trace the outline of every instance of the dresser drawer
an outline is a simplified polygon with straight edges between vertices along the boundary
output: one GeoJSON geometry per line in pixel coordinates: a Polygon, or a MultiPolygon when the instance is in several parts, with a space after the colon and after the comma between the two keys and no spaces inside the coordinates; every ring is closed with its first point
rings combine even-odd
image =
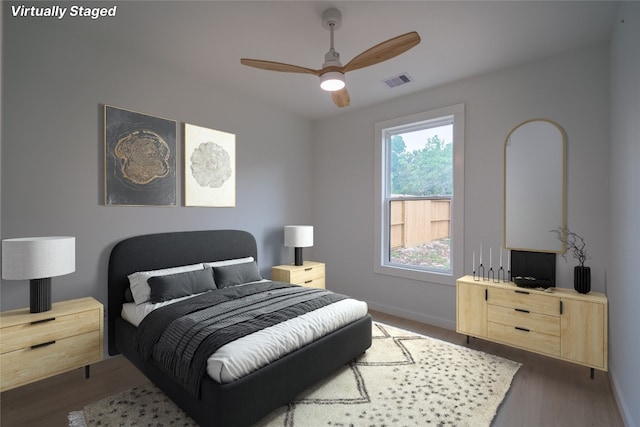
{"type": "Polygon", "coordinates": [[[488,322],[488,338],[495,341],[553,356],[560,357],[560,337],[544,334],[539,332],[522,330],[515,327],[493,322],[488,322]]]}
{"type": "Polygon", "coordinates": [[[101,323],[101,315],[100,310],[96,309],[60,316],[56,316],[31,323],[25,323],[7,327],[2,329],[2,344],[1,353],[5,353],[26,348],[46,342],[61,340],[61,339],[93,331],[99,331],[101,323]]]}
{"type": "Polygon", "coordinates": [[[517,308],[539,313],[557,316],[560,314],[560,299],[550,295],[541,295],[522,290],[494,289],[489,289],[488,296],[488,300],[489,304],[498,305],[511,308],[517,308]]]}
{"type": "Polygon", "coordinates": [[[517,309],[493,305],[488,305],[488,321],[514,327],[520,327],[532,331],[554,336],[560,336],[560,317],[532,312],[528,312],[517,309]]]}
{"type": "Polygon", "coordinates": [[[325,274],[325,269],[324,265],[316,265],[312,266],[297,270],[290,271],[290,283],[298,284],[302,284],[310,286],[309,283],[315,280],[322,279],[324,282],[325,274]]]}
{"type": "Polygon", "coordinates": [[[91,364],[101,360],[101,335],[99,330],[54,341],[49,344],[44,343],[40,346],[8,352],[0,355],[0,374],[1,382],[0,389],[4,390],[26,384],[36,380],[51,376],[82,366],[91,364]]]}

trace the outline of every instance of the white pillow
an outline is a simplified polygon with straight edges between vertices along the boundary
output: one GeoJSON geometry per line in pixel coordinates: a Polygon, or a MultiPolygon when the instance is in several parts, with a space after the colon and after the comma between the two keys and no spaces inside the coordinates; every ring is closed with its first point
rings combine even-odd
{"type": "Polygon", "coordinates": [[[135,304],[141,304],[149,301],[151,289],[147,281],[150,277],[159,276],[164,276],[179,273],[200,270],[204,269],[204,265],[201,263],[192,265],[173,267],[171,268],[149,271],[136,272],[129,275],[130,287],[135,304]]]}
{"type": "Polygon", "coordinates": [[[254,258],[250,256],[250,257],[232,259],[219,261],[210,262],[206,262],[204,263],[204,267],[216,267],[232,265],[245,263],[254,261],[254,258]]]}

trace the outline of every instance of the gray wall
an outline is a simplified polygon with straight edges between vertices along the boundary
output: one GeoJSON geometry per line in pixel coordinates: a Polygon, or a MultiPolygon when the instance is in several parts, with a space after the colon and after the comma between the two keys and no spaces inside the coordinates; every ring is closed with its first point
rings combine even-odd
{"type": "MultiPolygon", "coordinates": [[[[465,103],[465,160],[464,267],[468,275],[472,251],[492,247],[496,250],[502,245],[503,219],[503,149],[506,136],[518,123],[533,118],[549,118],[559,123],[567,133],[567,225],[585,238],[592,258],[588,263],[592,269],[593,290],[604,291],[606,287],[606,264],[608,260],[608,204],[607,200],[609,165],[609,50],[607,45],[598,45],[545,60],[476,77],[315,123],[313,192],[314,224],[323,232],[314,248],[318,258],[327,263],[327,281],[333,288],[366,299],[373,308],[455,330],[455,287],[392,277],[373,273],[374,213],[374,122],[460,103],[465,103]]],[[[572,287],[574,259],[557,258],[558,280],[561,286],[572,287]]]]}
{"type": "MultiPolygon", "coordinates": [[[[0,188],[2,188],[2,125],[2,109],[4,105],[0,104],[0,188]]],[[[0,82],[4,82],[3,81],[3,59],[4,55],[2,50],[0,53],[0,82]]],[[[0,236],[2,236],[1,220],[2,216],[2,198],[0,193],[0,236]]],[[[0,46],[3,46],[3,39],[4,31],[0,29],[0,46]]],[[[4,9],[0,6],[0,22],[4,21],[3,20],[4,9]]],[[[0,83],[0,99],[2,99],[2,88],[4,84],[0,83]]]]}
{"type": "MultiPolygon", "coordinates": [[[[90,33],[78,38],[68,31],[74,20],[67,20],[48,27],[41,21],[9,19],[5,14],[3,56],[2,201],[1,238],[46,235],[71,235],[77,238],[76,273],[53,279],[53,301],[90,295],[106,303],[106,272],[108,253],[116,241],[129,236],[161,231],[233,228],[247,229],[257,237],[262,272],[268,277],[271,265],[290,261],[290,253],[283,245],[283,226],[288,223],[306,223],[311,221],[311,123],[292,114],[197,79],[156,64],[144,57],[130,56],[123,50],[93,41],[90,33]],[[178,121],[178,196],[182,194],[182,122],[236,133],[237,167],[237,196],[235,208],[203,208],[179,206],[175,207],[104,207],[103,132],[102,103],[178,121]]],[[[28,281],[2,281],[1,310],[28,306],[28,281]]]]}
{"type": "Polygon", "coordinates": [[[613,382],[620,406],[626,417],[629,426],[640,426],[640,370],[637,365],[640,354],[640,342],[637,338],[640,321],[640,311],[637,306],[640,301],[640,287],[638,271],[640,228],[638,221],[640,209],[640,179],[637,174],[640,164],[640,86],[638,78],[640,74],[640,3],[625,2],[620,9],[619,18],[614,28],[611,53],[611,113],[612,117],[610,199],[611,213],[610,218],[611,248],[609,260],[609,311],[610,331],[609,362],[613,382]]]}

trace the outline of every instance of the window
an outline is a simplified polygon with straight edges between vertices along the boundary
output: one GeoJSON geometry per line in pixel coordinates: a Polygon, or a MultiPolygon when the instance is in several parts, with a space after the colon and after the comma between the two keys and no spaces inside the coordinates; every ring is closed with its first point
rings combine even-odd
{"type": "Polygon", "coordinates": [[[464,104],[449,107],[382,122],[376,124],[376,245],[374,272],[413,279],[454,285],[456,277],[462,276],[463,237],[464,131],[464,104]]]}

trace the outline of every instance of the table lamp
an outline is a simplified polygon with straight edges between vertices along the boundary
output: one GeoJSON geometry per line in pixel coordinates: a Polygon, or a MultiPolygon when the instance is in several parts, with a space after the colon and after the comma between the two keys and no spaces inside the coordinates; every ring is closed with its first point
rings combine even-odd
{"type": "Polygon", "coordinates": [[[284,245],[287,247],[295,247],[295,265],[299,266],[303,265],[302,248],[305,247],[309,247],[313,246],[313,226],[301,225],[294,225],[290,226],[285,226],[284,231],[284,245]]]}
{"type": "Polygon", "coordinates": [[[51,236],[49,237],[38,237],[16,238],[2,240],[2,278],[9,280],[30,280],[30,313],[36,313],[51,310],[51,277],[69,274],[75,271],[75,237],[59,236],[51,236]]]}

